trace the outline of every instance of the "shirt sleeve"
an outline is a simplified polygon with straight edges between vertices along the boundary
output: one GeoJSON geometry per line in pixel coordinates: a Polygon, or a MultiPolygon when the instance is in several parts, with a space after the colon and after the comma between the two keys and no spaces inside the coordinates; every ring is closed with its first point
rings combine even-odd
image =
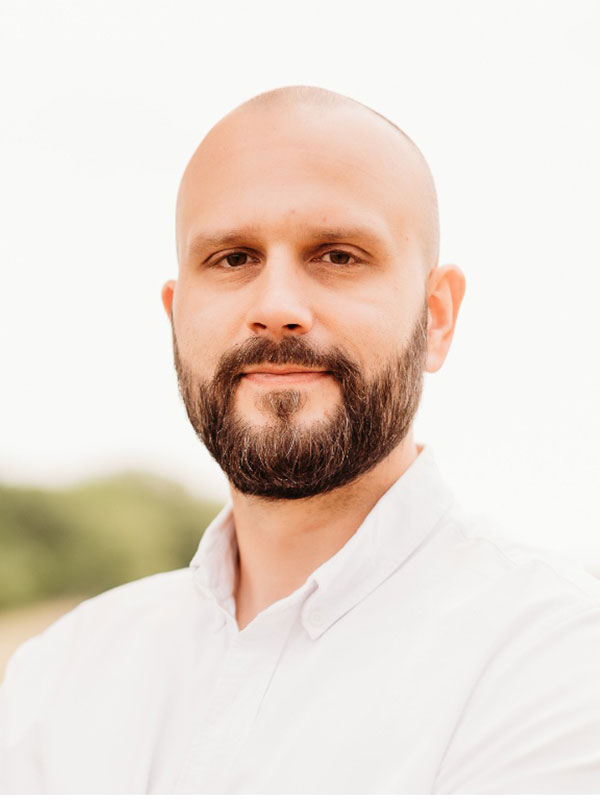
{"type": "Polygon", "coordinates": [[[66,673],[74,635],[75,612],[71,611],[51,625],[46,631],[22,644],[13,655],[7,666],[4,681],[0,688],[0,794],[11,793],[41,793],[45,791],[43,768],[43,731],[49,708],[57,688],[66,673]]]}
{"type": "Polygon", "coordinates": [[[600,790],[600,609],[585,607],[557,624],[549,625],[514,644],[502,647],[489,662],[473,691],[454,732],[437,776],[433,794],[596,793],[600,790]]]}

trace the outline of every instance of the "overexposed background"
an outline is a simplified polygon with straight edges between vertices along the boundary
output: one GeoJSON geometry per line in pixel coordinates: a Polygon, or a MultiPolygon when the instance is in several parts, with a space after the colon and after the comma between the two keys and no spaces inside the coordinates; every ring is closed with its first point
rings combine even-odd
{"type": "Polygon", "coordinates": [[[198,494],[225,497],[226,482],[189,427],[176,387],[169,326],[160,302],[161,283],[175,275],[174,206],[178,181],[189,156],[208,128],[236,104],[261,91],[287,84],[311,83],[349,95],[390,117],[418,143],[431,165],[439,191],[442,227],[442,260],[460,264],[469,283],[452,350],[442,372],[429,377],[416,427],[418,440],[432,444],[445,474],[468,510],[490,516],[511,538],[564,551],[600,571],[600,369],[598,357],[600,122],[598,100],[600,3],[595,0],[368,0],[240,1],[163,0],[1,0],[0,168],[1,348],[0,481],[54,486],[123,468],[143,468],[176,478],[198,494]]]}

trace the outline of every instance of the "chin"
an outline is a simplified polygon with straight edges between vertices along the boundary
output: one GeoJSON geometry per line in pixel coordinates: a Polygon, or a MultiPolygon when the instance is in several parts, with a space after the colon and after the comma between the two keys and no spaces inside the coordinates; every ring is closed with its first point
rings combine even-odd
{"type": "Polygon", "coordinates": [[[290,397],[283,396],[279,393],[268,393],[254,404],[253,408],[246,410],[240,408],[239,415],[250,424],[262,425],[279,421],[305,428],[316,424],[328,422],[333,415],[335,408],[328,408],[319,403],[311,402],[301,395],[290,397]]]}
{"type": "Polygon", "coordinates": [[[240,419],[251,425],[262,425],[272,423],[277,420],[306,427],[315,424],[327,422],[334,414],[339,405],[340,398],[326,398],[331,402],[326,402],[322,396],[315,397],[313,392],[296,389],[285,389],[285,390],[253,392],[251,397],[245,393],[237,398],[236,411],[240,419]]]}

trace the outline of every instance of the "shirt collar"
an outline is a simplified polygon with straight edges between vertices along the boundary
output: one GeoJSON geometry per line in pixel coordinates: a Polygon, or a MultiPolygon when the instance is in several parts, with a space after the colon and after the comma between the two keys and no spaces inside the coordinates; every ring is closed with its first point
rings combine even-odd
{"type": "MultiPolygon", "coordinates": [[[[377,502],[355,533],[337,553],[313,571],[303,586],[313,589],[304,600],[302,611],[302,624],[314,640],[398,569],[428,537],[454,501],[452,494],[440,475],[431,447],[425,446],[412,464],[377,502]]],[[[237,556],[237,546],[230,501],[205,531],[191,565],[195,587],[230,613],[234,612],[233,596],[237,556]]]]}

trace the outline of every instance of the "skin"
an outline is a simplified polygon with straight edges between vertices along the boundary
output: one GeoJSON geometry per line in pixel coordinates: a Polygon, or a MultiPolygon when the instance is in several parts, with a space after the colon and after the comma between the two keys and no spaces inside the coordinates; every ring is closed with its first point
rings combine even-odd
{"type": "MultiPolygon", "coordinates": [[[[407,341],[426,296],[429,310],[426,371],[437,372],[449,351],[466,279],[455,265],[438,266],[434,240],[431,177],[419,151],[390,124],[352,101],[328,107],[288,99],[284,102],[245,104],[220,121],[208,134],[186,168],[179,191],[177,213],[178,280],[166,282],[161,297],[177,337],[181,358],[202,381],[211,378],[222,353],[252,336],[303,336],[322,349],[340,345],[369,377],[398,355],[407,341]]],[[[411,433],[386,459],[349,486],[308,499],[275,501],[244,495],[232,488],[233,513],[240,556],[235,594],[237,623],[241,630],[262,610],[301,586],[313,570],[337,552],[348,541],[380,497],[410,465],[419,452],[411,433]]],[[[291,366],[282,374],[256,367],[240,382],[235,401],[237,412],[256,427],[269,423],[268,405],[258,402],[262,393],[291,386],[303,391],[304,402],[295,422],[305,426],[330,415],[340,400],[340,391],[332,376],[291,366]]]]}

